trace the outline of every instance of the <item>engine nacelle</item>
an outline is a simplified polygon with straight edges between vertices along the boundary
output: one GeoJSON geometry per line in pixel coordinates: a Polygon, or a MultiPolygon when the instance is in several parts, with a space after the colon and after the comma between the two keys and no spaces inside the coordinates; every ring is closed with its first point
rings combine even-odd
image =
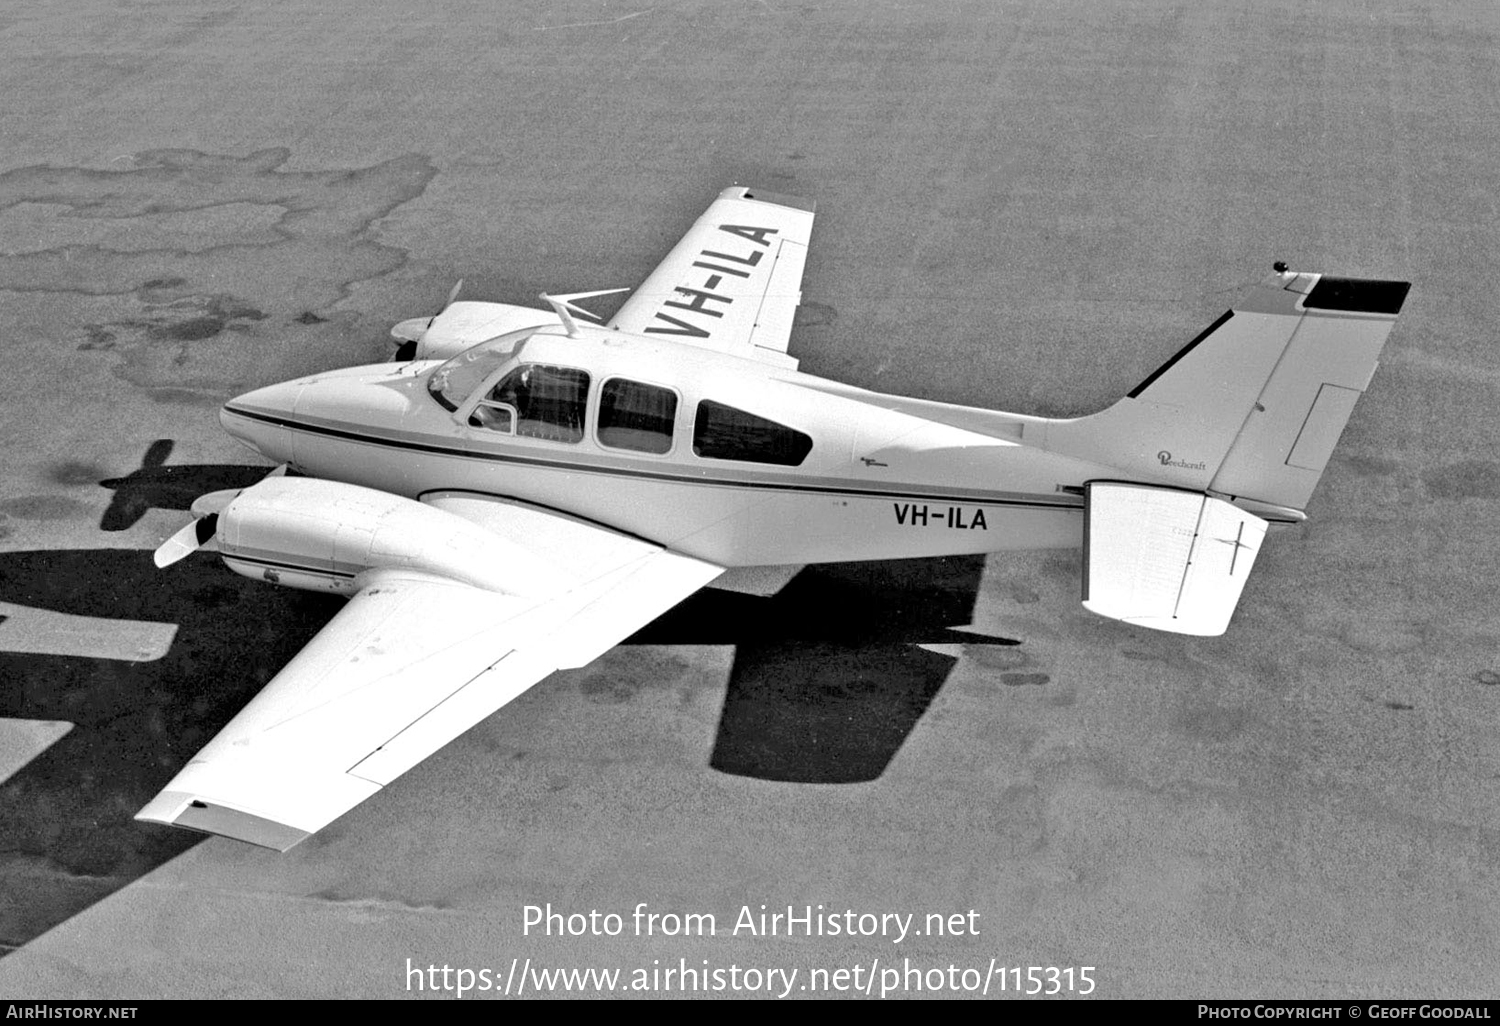
{"type": "Polygon", "coordinates": [[[481,342],[522,329],[562,324],[556,313],[525,307],[487,302],[459,301],[451,304],[430,321],[420,318],[403,321],[393,328],[391,334],[398,342],[416,342],[414,360],[447,359],[481,342]]]}
{"type": "Polygon", "coordinates": [[[425,572],[495,592],[524,596],[543,592],[558,571],[528,549],[449,512],[401,496],[349,484],[310,478],[270,477],[241,492],[218,513],[216,544],[226,564],[238,574],[294,588],[351,595],[359,589],[358,574],[377,568],[425,572]]]}

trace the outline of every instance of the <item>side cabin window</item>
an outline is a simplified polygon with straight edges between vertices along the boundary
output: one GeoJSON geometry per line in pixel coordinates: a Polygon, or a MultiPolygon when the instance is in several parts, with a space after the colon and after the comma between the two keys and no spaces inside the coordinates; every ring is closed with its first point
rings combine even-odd
{"type": "Polygon", "coordinates": [[[790,466],[800,465],[812,449],[812,439],[806,434],[775,422],[720,403],[704,400],[699,403],[696,414],[693,444],[694,453],[701,457],[790,466]]]}
{"type": "Polygon", "coordinates": [[[606,447],[653,454],[666,454],[672,447],[674,425],[678,401],[677,394],[670,389],[614,377],[604,383],[600,392],[597,432],[599,443],[606,447]]]}
{"type": "Polygon", "coordinates": [[[481,401],[470,418],[470,424],[520,436],[572,443],[580,441],[584,434],[587,397],[590,380],[587,372],[577,369],[538,364],[520,366],[501,379],[481,401]]]}

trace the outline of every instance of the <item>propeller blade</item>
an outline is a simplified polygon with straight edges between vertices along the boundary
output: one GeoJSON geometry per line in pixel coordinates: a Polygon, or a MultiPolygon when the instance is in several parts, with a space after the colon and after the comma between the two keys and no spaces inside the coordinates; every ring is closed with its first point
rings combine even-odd
{"type": "Polygon", "coordinates": [[[443,305],[438,313],[428,318],[413,318],[400,322],[392,328],[390,334],[397,344],[397,348],[393,358],[393,362],[407,363],[415,359],[422,341],[432,324],[457,298],[464,284],[464,279],[459,279],[450,290],[443,305]]]}
{"type": "Polygon", "coordinates": [[[190,555],[213,540],[218,518],[218,514],[211,514],[186,525],[174,534],[155,551],[153,561],[158,568],[164,568],[190,555]]]}

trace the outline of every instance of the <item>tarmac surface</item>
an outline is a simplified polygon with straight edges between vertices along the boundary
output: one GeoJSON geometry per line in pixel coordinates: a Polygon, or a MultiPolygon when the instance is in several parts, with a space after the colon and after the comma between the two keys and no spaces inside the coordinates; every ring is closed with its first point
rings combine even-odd
{"type": "Polygon", "coordinates": [[[1500,893],[1500,616],[1500,458],[1496,197],[1500,195],[1500,16],[1491,4],[1261,3],[402,3],[129,2],[35,5],[0,16],[0,289],[6,371],[0,384],[0,772],[1,996],[47,997],[434,996],[428,965],[489,971],[492,988],[529,967],[722,971],[765,994],[839,970],[972,969],[1092,966],[1097,996],[1496,996],[1500,893]],[[216,406],[239,391],[324,368],[387,358],[391,323],[436,308],[457,277],[467,298],[503,301],[639,283],[719,190],[740,181],[818,202],[793,351],[807,371],[882,390],[1051,416],[1092,412],[1128,391],[1282,258],[1296,269],[1413,281],[1412,296],[1301,527],[1269,538],[1228,635],[1198,640],[1133,629],[1083,612],[1073,551],[815,569],[772,600],[705,592],[585,670],[558,674],[287,855],[136,823],[129,817],[333,614],[337,604],[239,580],[208,556],[157,573],[149,556],[199,493],[251,482],[265,470],[216,427],[216,406]],[[913,915],[919,934],[769,936],[732,927],[759,909],[913,915]],[[620,936],[540,936],[525,907],[622,916],[620,936]],[[637,935],[633,910],[716,917],[714,936],[637,935]]]}

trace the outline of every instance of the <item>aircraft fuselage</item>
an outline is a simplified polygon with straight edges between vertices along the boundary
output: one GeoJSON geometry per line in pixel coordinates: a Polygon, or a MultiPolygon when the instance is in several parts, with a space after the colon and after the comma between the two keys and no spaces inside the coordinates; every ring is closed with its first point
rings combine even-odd
{"type": "Polygon", "coordinates": [[[578,338],[540,332],[523,342],[505,366],[534,365],[583,369],[591,378],[577,440],[525,436],[481,426],[471,419],[478,400],[505,371],[490,375],[475,395],[451,411],[434,398],[428,383],[438,364],[374,365],[322,374],[247,394],[227,404],[220,418],[228,431],[266,456],[306,474],[419,498],[430,492],[460,490],[517,499],[596,522],[727,567],[981,553],[1009,549],[1076,547],[1081,543],[1083,498],[1073,491],[1099,468],[1019,444],[891,410],[870,401],[817,391],[822,379],[665,341],[590,328],[578,338]],[[811,438],[811,447],[797,465],[700,455],[694,413],[704,400],[748,412],[811,438]],[[602,385],[620,378],[675,393],[670,440],[664,452],[637,452],[605,444],[599,431],[602,385]]]}

